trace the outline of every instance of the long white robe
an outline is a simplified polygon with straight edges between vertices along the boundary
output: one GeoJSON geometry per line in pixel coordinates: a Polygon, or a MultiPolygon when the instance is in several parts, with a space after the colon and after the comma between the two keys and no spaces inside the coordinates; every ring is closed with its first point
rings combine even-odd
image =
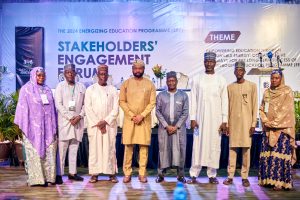
{"type": "Polygon", "coordinates": [[[227,123],[228,113],[228,100],[227,87],[226,80],[222,76],[215,74],[211,75],[205,74],[203,75],[199,75],[193,78],[192,85],[190,103],[190,120],[196,120],[199,126],[199,135],[194,135],[193,139],[192,166],[206,166],[211,168],[218,169],[221,149],[221,135],[219,132],[219,128],[222,123],[223,122],[227,123]]]}
{"type": "Polygon", "coordinates": [[[117,126],[116,119],[118,115],[119,104],[118,106],[119,96],[117,90],[114,86],[100,86],[97,82],[89,87],[86,92],[85,99],[85,109],[87,120],[87,127],[89,142],[89,174],[97,174],[101,173],[108,174],[115,174],[117,171],[117,165],[115,144],[116,142],[117,126]],[[107,132],[103,135],[97,127],[92,127],[102,120],[105,120],[108,124],[106,127],[107,132]]]}

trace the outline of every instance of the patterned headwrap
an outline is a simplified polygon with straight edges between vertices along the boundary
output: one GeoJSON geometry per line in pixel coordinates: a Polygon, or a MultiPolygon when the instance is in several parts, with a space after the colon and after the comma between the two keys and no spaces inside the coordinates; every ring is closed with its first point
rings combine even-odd
{"type": "Polygon", "coordinates": [[[235,65],[235,69],[240,68],[246,69],[245,68],[245,62],[242,60],[240,60],[236,62],[235,65]]]}
{"type": "Polygon", "coordinates": [[[167,73],[166,76],[167,80],[169,78],[176,78],[177,80],[177,73],[175,71],[171,71],[167,73]]]}
{"type": "Polygon", "coordinates": [[[134,65],[132,66],[141,66],[145,67],[145,65],[144,61],[140,59],[136,59],[132,64],[134,65]]]}
{"type": "Polygon", "coordinates": [[[41,72],[45,73],[45,69],[41,67],[37,67],[36,72],[36,73],[41,72]]]}
{"type": "Polygon", "coordinates": [[[271,74],[271,75],[275,74],[279,74],[282,78],[283,74],[281,69],[276,69],[272,71],[271,74]]]}
{"type": "Polygon", "coordinates": [[[75,71],[75,65],[73,64],[67,64],[64,66],[64,70],[71,70],[75,71]]]}
{"type": "Polygon", "coordinates": [[[108,71],[108,67],[109,66],[102,64],[97,67],[97,71],[105,71],[103,70],[108,71]]]}
{"type": "Polygon", "coordinates": [[[216,54],[213,52],[208,52],[204,53],[204,60],[216,60],[216,54]]]}

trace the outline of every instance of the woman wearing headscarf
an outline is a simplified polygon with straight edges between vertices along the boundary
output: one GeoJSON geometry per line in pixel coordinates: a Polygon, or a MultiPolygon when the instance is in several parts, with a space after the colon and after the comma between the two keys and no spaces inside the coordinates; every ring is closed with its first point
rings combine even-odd
{"type": "Polygon", "coordinates": [[[293,188],[292,175],[292,165],[296,162],[295,145],[295,125],[294,102],[293,93],[290,87],[284,84],[284,78],[281,69],[275,70],[271,73],[271,87],[264,92],[262,103],[260,107],[260,115],[263,126],[262,146],[261,149],[259,165],[259,173],[258,177],[260,186],[271,186],[274,190],[289,189],[293,188]]]}
{"type": "Polygon", "coordinates": [[[46,75],[44,69],[40,67],[34,67],[30,73],[30,80],[20,89],[19,98],[16,110],[14,123],[15,122],[23,132],[23,139],[26,157],[25,168],[28,175],[28,185],[33,186],[39,185],[43,186],[47,186],[47,183],[55,183],[56,173],[56,158],[57,142],[56,138],[57,126],[55,106],[51,89],[47,86],[45,84],[46,75]]]}

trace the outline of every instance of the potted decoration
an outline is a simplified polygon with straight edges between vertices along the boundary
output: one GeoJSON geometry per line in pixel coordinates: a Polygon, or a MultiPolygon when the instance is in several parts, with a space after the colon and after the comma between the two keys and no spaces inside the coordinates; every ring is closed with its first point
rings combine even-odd
{"type": "Polygon", "coordinates": [[[22,144],[20,140],[22,139],[22,132],[16,124],[14,124],[14,119],[16,107],[18,99],[18,92],[14,92],[10,96],[6,96],[2,94],[0,96],[0,160],[4,161],[8,161],[11,150],[14,150],[16,155],[17,155],[19,162],[23,163],[24,162],[22,150],[22,144]]]}
{"type": "Polygon", "coordinates": [[[162,80],[166,75],[166,70],[163,71],[162,69],[162,65],[160,65],[156,64],[152,69],[152,70],[154,73],[154,74],[156,77],[157,88],[161,88],[162,86],[162,80]]]}
{"type": "Polygon", "coordinates": [[[0,163],[3,163],[8,161],[11,150],[11,143],[9,139],[9,131],[8,131],[10,123],[10,116],[7,111],[8,99],[5,95],[1,94],[0,95],[0,163]]]}

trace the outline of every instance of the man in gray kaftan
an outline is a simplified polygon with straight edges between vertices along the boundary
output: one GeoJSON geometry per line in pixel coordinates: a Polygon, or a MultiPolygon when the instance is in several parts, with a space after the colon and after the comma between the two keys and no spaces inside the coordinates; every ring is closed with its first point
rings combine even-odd
{"type": "Polygon", "coordinates": [[[181,182],[185,182],[184,173],[184,169],[186,150],[186,128],[185,123],[188,117],[189,107],[188,97],[185,92],[177,89],[177,81],[176,72],[170,71],[172,72],[167,73],[167,82],[168,90],[160,92],[157,96],[156,103],[156,115],[158,119],[159,123],[158,133],[159,149],[159,157],[158,176],[156,180],[157,183],[162,182],[167,168],[172,167],[177,167],[177,180],[181,182]]]}

